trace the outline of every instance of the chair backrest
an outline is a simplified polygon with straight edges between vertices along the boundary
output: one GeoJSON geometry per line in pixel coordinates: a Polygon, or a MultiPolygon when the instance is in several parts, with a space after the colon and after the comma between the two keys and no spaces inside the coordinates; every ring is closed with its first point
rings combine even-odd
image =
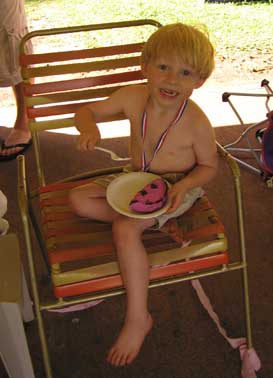
{"type": "MultiPolygon", "coordinates": [[[[24,92],[29,122],[29,127],[32,132],[40,185],[45,185],[45,176],[42,166],[38,138],[38,131],[56,129],[74,126],[74,114],[80,105],[108,97],[112,92],[125,85],[144,82],[140,67],[140,56],[144,42],[152,32],[162,25],[156,21],[148,19],[140,20],[89,25],[63,28],[49,29],[34,31],[23,38],[21,45],[20,61],[24,83],[24,92]],[[26,45],[30,39],[37,40],[37,37],[43,38],[43,46],[47,46],[47,40],[53,37],[62,37],[62,46],[64,46],[63,40],[67,41],[68,47],[63,51],[50,51],[27,54],[26,45]],[[87,47],[78,49],[70,47],[74,36],[74,44],[86,43],[87,47]],[[115,42],[115,31],[119,42],[115,42]],[[124,40],[124,44],[119,43],[124,40]]],[[[104,121],[109,121],[125,119],[124,114],[120,114],[115,117],[104,121]]]]}

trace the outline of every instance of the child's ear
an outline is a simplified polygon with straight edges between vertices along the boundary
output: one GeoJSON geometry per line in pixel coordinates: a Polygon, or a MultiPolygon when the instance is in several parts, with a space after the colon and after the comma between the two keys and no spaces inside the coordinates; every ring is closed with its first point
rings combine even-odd
{"type": "Polygon", "coordinates": [[[196,89],[200,88],[205,82],[207,80],[203,79],[200,79],[196,81],[195,88],[196,89]]]}

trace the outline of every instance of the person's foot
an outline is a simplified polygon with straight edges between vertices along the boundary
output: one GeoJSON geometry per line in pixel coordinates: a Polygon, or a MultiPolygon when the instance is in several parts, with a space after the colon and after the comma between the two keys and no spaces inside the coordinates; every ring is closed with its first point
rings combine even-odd
{"type": "Polygon", "coordinates": [[[0,157],[4,157],[15,156],[26,149],[29,144],[31,140],[31,135],[29,131],[20,130],[16,129],[12,129],[10,133],[2,146],[0,144],[0,157]],[[21,144],[23,145],[21,146],[17,146],[21,144]],[[10,147],[10,146],[15,146],[11,148],[10,147]]]}
{"type": "Polygon", "coordinates": [[[107,361],[111,364],[115,366],[123,366],[131,363],[135,358],[138,354],[145,338],[148,333],[152,327],[152,318],[149,313],[144,319],[126,320],[124,325],[116,341],[110,350],[107,357],[107,361]]]}

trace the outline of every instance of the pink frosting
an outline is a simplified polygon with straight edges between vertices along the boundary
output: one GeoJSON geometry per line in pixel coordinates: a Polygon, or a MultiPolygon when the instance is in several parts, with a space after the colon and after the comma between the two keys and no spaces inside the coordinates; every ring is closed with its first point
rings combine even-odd
{"type": "Polygon", "coordinates": [[[150,213],[160,209],[166,204],[168,198],[167,193],[168,188],[166,182],[161,178],[157,178],[147,185],[135,195],[129,205],[130,210],[140,213],[150,213]]]}

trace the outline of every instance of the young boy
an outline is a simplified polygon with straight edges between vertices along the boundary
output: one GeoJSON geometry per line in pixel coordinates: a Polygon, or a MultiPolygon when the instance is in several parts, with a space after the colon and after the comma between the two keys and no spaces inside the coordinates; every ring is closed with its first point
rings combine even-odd
{"type": "Polygon", "coordinates": [[[103,121],[107,116],[122,112],[128,117],[131,125],[131,167],[133,171],[147,171],[162,175],[166,173],[179,173],[178,178],[169,191],[171,204],[166,214],[157,218],[143,219],[136,219],[123,216],[112,209],[105,199],[106,189],[99,182],[83,186],[70,192],[71,206],[78,215],[113,223],[113,236],[117,252],[121,273],[127,294],[127,310],[124,325],[116,341],[107,356],[107,361],[116,366],[121,366],[131,363],[137,355],[146,336],[152,326],[152,318],[148,310],[147,301],[148,294],[149,268],[146,252],[142,243],[141,236],[145,229],[155,226],[160,227],[169,219],[185,212],[202,193],[201,186],[212,179],[217,170],[217,156],[214,135],[209,121],[203,112],[190,98],[193,91],[201,86],[210,75],[214,67],[214,50],[206,34],[194,27],[179,23],[161,27],[148,40],[144,47],[141,64],[143,73],[147,79],[147,84],[128,86],[117,91],[106,100],[82,107],[75,115],[75,124],[80,133],[78,140],[78,147],[83,150],[91,150],[101,140],[96,123],[103,121]],[[183,172],[186,176],[181,179],[183,172]]]}

